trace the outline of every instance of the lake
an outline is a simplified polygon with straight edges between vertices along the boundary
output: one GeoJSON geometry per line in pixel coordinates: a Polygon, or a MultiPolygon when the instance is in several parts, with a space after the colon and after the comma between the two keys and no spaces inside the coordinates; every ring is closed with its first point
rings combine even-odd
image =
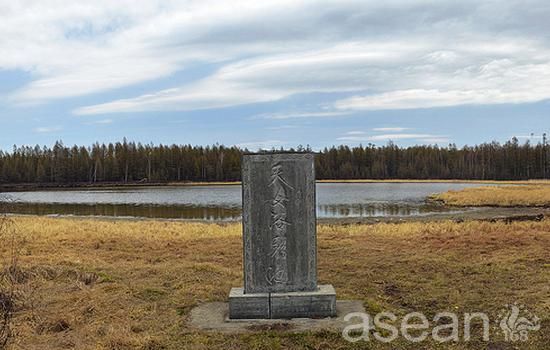
{"type": "MultiPolygon", "coordinates": [[[[8,199],[7,210],[12,213],[40,215],[106,216],[113,217],[131,217],[208,220],[239,220],[241,216],[241,186],[234,185],[224,186],[176,186],[100,189],[55,190],[0,193],[0,197],[8,199]]],[[[454,209],[425,203],[425,199],[430,194],[479,186],[473,183],[318,183],[317,188],[317,213],[319,218],[401,217],[427,215],[450,212],[454,209]]]]}

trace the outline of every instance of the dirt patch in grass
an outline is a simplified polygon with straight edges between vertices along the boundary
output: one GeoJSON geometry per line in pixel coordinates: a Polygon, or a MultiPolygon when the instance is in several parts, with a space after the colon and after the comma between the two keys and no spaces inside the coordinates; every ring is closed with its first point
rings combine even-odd
{"type": "MultiPolygon", "coordinates": [[[[15,316],[16,349],[293,349],[358,348],[389,349],[388,345],[377,342],[349,344],[336,332],[315,332],[291,334],[271,329],[259,329],[248,335],[234,335],[196,332],[187,326],[186,319],[193,306],[209,301],[226,301],[230,288],[242,284],[241,224],[218,225],[214,224],[149,221],[107,221],[21,217],[14,219],[24,244],[19,266],[25,278],[20,281],[21,301],[15,316]]],[[[519,301],[539,317],[544,327],[550,323],[550,219],[539,222],[439,222],[362,225],[320,225],[318,231],[318,248],[319,282],[334,284],[339,299],[362,300],[368,312],[390,311],[398,315],[420,310],[430,317],[441,311],[466,312],[484,311],[495,317],[504,305],[519,301]]],[[[480,349],[490,346],[478,338],[468,343],[449,345],[425,342],[420,349],[480,349]]],[[[531,335],[529,342],[520,344],[522,349],[543,349],[548,344],[547,331],[542,330],[531,335]]],[[[418,349],[420,345],[399,340],[391,348],[418,349]]],[[[495,339],[491,346],[498,348],[501,340],[495,339]]],[[[7,250],[0,246],[0,256],[7,254],[7,250]]]]}

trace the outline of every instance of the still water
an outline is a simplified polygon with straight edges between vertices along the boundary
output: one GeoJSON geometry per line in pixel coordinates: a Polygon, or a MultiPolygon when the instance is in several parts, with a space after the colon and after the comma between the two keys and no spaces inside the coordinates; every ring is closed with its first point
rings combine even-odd
{"type": "MultiPolygon", "coordinates": [[[[0,198],[8,198],[8,211],[12,213],[43,215],[108,216],[119,217],[133,217],[210,220],[239,220],[241,216],[241,187],[236,185],[229,186],[179,186],[102,189],[39,191],[0,193],[0,198]]],[[[417,216],[451,211],[447,208],[426,204],[424,199],[431,194],[477,186],[480,184],[438,183],[317,183],[317,213],[319,218],[379,217],[396,216],[417,216]]]]}

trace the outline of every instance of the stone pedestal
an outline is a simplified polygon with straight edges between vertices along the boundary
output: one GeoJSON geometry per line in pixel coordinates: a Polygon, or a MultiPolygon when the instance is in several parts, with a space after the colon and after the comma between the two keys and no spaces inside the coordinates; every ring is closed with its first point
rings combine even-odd
{"type": "Polygon", "coordinates": [[[314,155],[310,153],[271,153],[267,154],[247,154],[242,157],[244,275],[244,288],[233,288],[230,294],[229,305],[231,319],[255,318],[313,318],[334,316],[336,312],[336,299],[333,286],[317,286],[315,174],[314,167],[314,155]]]}
{"type": "Polygon", "coordinates": [[[245,294],[243,288],[233,288],[230,293],[229,302],[229,314],[231,319],[282,319],[305,318],[313,318],[336,317],[336,294],[332,285],[320,285],[315,291],[307,292],[262,293],[245,294]]]}
{"type": "Polygon", "coordinates": [[[229,317],[232,319],[271,319],[270,304],[270,297],[269,293],[251,293],[245,294],[243,288],[232,288],[229,297],[229,317]]]}

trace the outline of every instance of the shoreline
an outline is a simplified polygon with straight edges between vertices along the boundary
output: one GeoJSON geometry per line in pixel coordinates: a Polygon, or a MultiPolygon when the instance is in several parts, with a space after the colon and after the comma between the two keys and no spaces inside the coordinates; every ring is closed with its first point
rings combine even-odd
{"type": "MultiPolygon", "coordinates": [[[[441,213],[434,213],[423,215],[397,216],[384,216],[362,217],[317,218],[317,225],[370,225],[382,223],[391,223],[395,224],[406,223],[452,221],[456,222],[471,221],[501,221],[505,222],[516,221],[540,221],[541,218],[550,218],[550,208],[546,207],[465,207],[453,212],[441,213]]],[[[237,223],[241,223],[241,219],[216,219],[212,220],[200,219],[185,219],[121,216],[79,215],[52,214],[44,215],[12,213],[6,213],[7,216],[15,218],[20,217],[61,219],[78,220],[88,220],[110,222],[168,222],[195,223],[224,225],[237,223]]]]}
{"type": "MultiPolygon", "coordinates": [[[[241,185],[241,181],[202,182],[193,182],[182,181],[178,182],[156,182],[152,183],[144,182],[122,183],[114,183],[110,182],[93,184],[89,183],[69,183],[65,184],[41,183],[0,184],[0,192],[14,192],[25,191],[48,190],[105,189],[161,187],[178,187],[207,186],[237,186],[241,185]]],[[[451,179],[348,179],[324,179],[315,181],[319,184],[325,183],[332,184],[344,183],[391,184],[420,183],[451,183],[478,184],[483,185],[487,184],[504,185],[546,185],[550,186],[550,180],[473,180],[451,179]]]]}

